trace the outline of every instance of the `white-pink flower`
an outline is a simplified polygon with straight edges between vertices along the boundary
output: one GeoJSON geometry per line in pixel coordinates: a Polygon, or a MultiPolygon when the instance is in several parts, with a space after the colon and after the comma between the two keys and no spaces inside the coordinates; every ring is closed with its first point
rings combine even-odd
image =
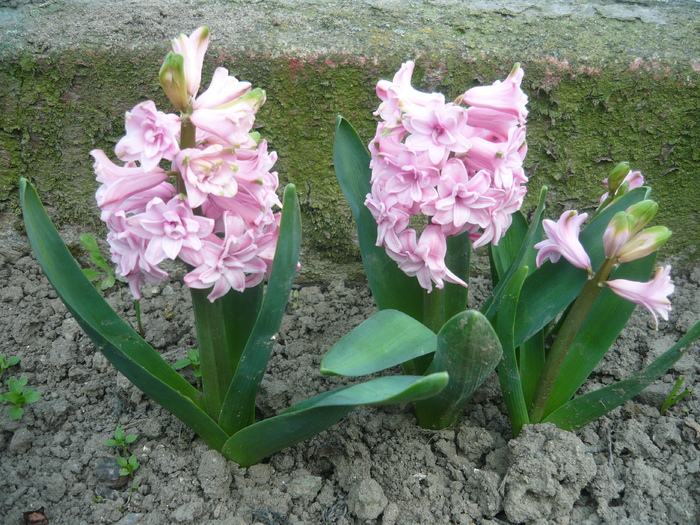
{"type": "Polygon", "coordinates": [[[204,55],[208,47],[209,39],[209,31],[207,27],[200,27],[193,32],[189,37],[183,34],[172,41],[172,48],[174,53],[183,56],[184,62],[184,68],[188,94],[193,97],[197,94],[201,81],[201,73],[204,55]]]}
{"type": "Polygon", "coordinates": [[[627,300],[643,306],[651,313],[654,318],[656,327],[658,329],[658,313],[664,320],[668,320],[668,313],[672,310],[670,301],[667,297],[673,293],[675,288],[669,276],[672,267],[669,265],[663,267],[657,267],[655,274],[651,281],[645,282],[639,282],[622,279],[616,279],[604,282],[615,294],[627,300]]]}
{"type": "Polygon", "coordinates": [[[383,101],[375,113],[386,122],[387,127],[391,129],[401,124],[404,114],[412,112],[417,108],[425,107],[436,103],[444,105],[445,101],[443,95],[439,93],[426,93],[414,89],[411,84],[412,76],[415,65],[413,61],[407,61],[394,76],[393,81],[379,80],[376,89],[376,94],[383,101]]]}
{"type": "Polygon", "coordinates": [[[465,128],[467,121],[466,110],[460,106],[435,102],[423,108],[416,108],[411,112],[406,112],[402,121],[406,130],[410,133],[407,137],[405,143],[410,150],[417,151],[427,151],[430,161],[436,166],[442,165],[450,153],[465,153],[471,148],[471,144],[465,135],[465,128]]]}
{"type": "Polygon", "coordinates": [[[192,106],[195,110],[208,108],[209,109],[224,105],[232,102],[247,93],[251,90],[251,82],[240,81],[233,76],[229,75],[227,69],[222,67],[217,67],[213,75],[208,89],[198,96],[192,106]]]}
{"type": "Polygon", "coordinates": [[[430,290],[433,283],[442,288],[444,281],[464,283],[445,267],[446,237],[468,233],[475,247],[491,242],[497,244],[511,223],[511,214],[520,208],[526,189],[524,185],[527,181],[522,164],[527,149],[525,138],[526,97],[520,88],[522,70],[517,66],[505,82],[467,92],[454,103],[446,103],[443,94],[421,92],[410,86],[414,62],[406,62],[390,82],[382,79],[377,85],[377,94],[382,101],[376,113],[383,119],[369,145],[372,190],[365,202],[377,223],[377,246],[384,246],[388,254],[406,274],[417,276],[422,287],[430,290]],[[418,240],[414,229],[407,229],[411,217],[420,214],[427,216],[430,223],[418,240]],[[466,109],[459,104],[468,97],[478,106],[466,109]]]}
{"type": "Polygon", "coordinates": [[[144,255],[148,264],[157,265],[166,258],[173,260],[180,256],[186,263],[194,265],[201,264],[201,257],[199,253],[202,248],[202,239],[210,235],[214,227],[214,221],[208,218],[195,216],[189,206],[179,196],[172,199],[166,203],[157,197],[148,203],[145,212],[131,216],[126,220],[133,232],[148,240],[148,245],[144,255]]]}
{"type": "Polygon", "coordinates": [[[191,207],[195,208],[201,206],[210,194],[223,197],[234,197],[238,191],[238,184],[234,175],[236,170],[235,155],[232,150],[219,145],[212,145],[202,149],[190,148],[182,150],[175,159],[174,167],[180,172],[186,187],[188,199],[191,207]]]}
{"type": "Polygon", "coordinates": [[[494,110],[511,115],[517,118],[519,124],[524,125],[528,113],[526,106],[528,100],[527,96],[523,93],[520,87],[524,74],[523,70],[518,64],[503,82],[499,81],[494,82],[491,86],[479,86],[469,89],[463,96],[462,100],[471,106],[481,108],[494,110]]]}
{"type": "Polygon", "coordinates": [[[164,170],[158,167],[152,170],[148,170],[128,164],[122,167],[118,166],[111,161],[102,150],[96,150],[89,152],[95,160],[94,169],[97,181],[101,184],[96,193],[97,204],[104,210],[111,211],[121,208],[125,201],[131,197],[154,188],[158,186],[166,180],[168,176],[164,170]]]}
{"type": "Polygon", "coordinates": [[[444,281],[467,286],[465,282],[449,270],[444,263],[447,249],[445,237],[438,226],[432,225],[426,227],[417,242],[415,229],[405,229],[399,236],[402,246],[401,252],[396,253],[391,250],[387,249],[388,255],[397,262],[400,269],[409,276],[416,276],[420,285],[430,294],[433,282],[441,290],[444,286],[444,281]]]}
{"type": "Polygon", "coordinates": [[[148,100],[137,105],[130,112],[126,112],[125,123],[126,134],[117,144],[115,148],[116,155],[123,161],[139,161],[142,168],[148,171],[155,170],[162,159],[173,160],[179,149],[177,136],[180,130],[179,116],[172,114],[166,114],[157,110],[154,102],[148,100]]]}
{"type": "Polygon", "coordinates": [[[495,204],[495,200],[487,195],[491,180],[488,174],[482,171],[476,173],[470,178],[464,164],[460,159],[452,158],[446,163],[437,186],[438,198],[423,206],[423,212],[432,216],[432,223],[442,226],[442,231],[449,235],[457,235],[465,231],[465,226],[476,225],[483,228],[487,226],[490,220],[489,208],[495,204]]]}
{"type": "Polygon", "coordinates": [[[267,264],[259,255],[264,248],[257,245],[254,233],[248,228],[243,219],[235,214],[227,212],[224,217],[225,235],[223,239],[213,236],[203,242],[203,263],[194,270],[186,275],[184,279],[188,287],[199,289],[213,288],[211,292],[207,297],[212,302],[223,296],[232,289],[242,292],[247,287],[255,286],[262,281],[267,270],[267,264]]]}
{"type": "Polygon", "coordinates": [[[116,265],[115,272],[126,280],[135,299],[141,300],[140,285],[146,281],[151,282],[158,282],[168,277],[168,274],[156,265],[150,264],[145,257],[147,246],[147,240],[135,232],[129,225],[124,212],[120,210],[111,215],[108,224],[110,232],[106,238],[110,246],[111,259],[116,265]]]}
{"type": "Polygon", "coordinates": [[[589,257],[579,240],[579,235],[581,226],[588,216],[585,212],[579,216],[577,211],[565,211],[557,222],[547,219],[543,220],[543,227],[548,238],[534,245],[535,249],[539,250],[536,257],[536,263],[538,267],[548,258],[555,264],[562,256],[574,266],[589,271],[589,276],[593,274],[589,257]]]}

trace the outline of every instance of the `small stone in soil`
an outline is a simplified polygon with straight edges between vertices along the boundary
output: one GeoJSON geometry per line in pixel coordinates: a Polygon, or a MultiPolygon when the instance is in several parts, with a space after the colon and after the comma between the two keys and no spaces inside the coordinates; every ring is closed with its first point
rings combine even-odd
{"type": "Polygon", "coordinates": [[[364,520],[376,519],[384,510],[388,503],[388,501],[381,487],[378,482],[372,479],[366,479],[361,481],[352,487],[349,493],[348,500],[349,508],[352,514],[358,518],[364,520]]]}
{"type": "Polygon", "coordinates": [[[109,488],[116,489],[122,488],[128,481],[129,477],[120,475],[121,467],[115,458],[111,457],[101,457],[96,460],[94,470],[95,475],[99,483],[109,488]]]}

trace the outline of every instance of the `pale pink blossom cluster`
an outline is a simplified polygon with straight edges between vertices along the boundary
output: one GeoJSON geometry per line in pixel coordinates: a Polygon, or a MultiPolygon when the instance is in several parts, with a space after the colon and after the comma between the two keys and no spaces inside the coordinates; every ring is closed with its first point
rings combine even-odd
{"type": "MultiPolygon", "coordinates": [[[[657,250],[670,236],[671,232],[662,226],[642,229],[655,214],[658,207],[655,202],[644,200],[615,215],[604,232],[602,242],[606,258],[617,264],[623,263],[644,257],[657,250]]],[[[579,215],[577,211],[565,211],[558,221],[544,220],[543,225],[547,238],[533,246],[538,250],[536,261],[538,267],[549,258],[555,264],[562,256],[572,265],[588,271],[590,279],[594,277],[590,259],[579,239],[580,229],[588,214],[579,215]]],[[[671,266],[657,267],[652,279],[646,283],[624,279],[607,280],[607,275],[601,276],[600,286],[606,285],[618,296],[645,307],[652,315],[658,330],[658,315],[666,321],[672,308],[668,296],[674,292],[674,286],[670,276],[671,266]]],[[[627,191],[643,185],[644,181],[642,174],[638,171],[631,172],[624,178],[623,183],[628,183],[627,191]]],[[[601,199],[601,204],[609,196],[606,192],[601,199]]],[[[607,186],[607,178],[603,183],[607,186]]]]}
{"type": "Polygon", "coordinates": [[[181,115],[163,113],[150,101],[142,102],[126,114],[126,134],[114,148],[122,164],[113,163],[102,150],[93,150],[95,174],[101,185],[95,195],[102,212],[101,218],[109,228],[108,241],[116,272],[128,282],[135,298],[141,298],[140,287],[145,281],[157,282],[169,276],[159,265],[166,259],[182,259],[191,269],[184,279],[189,288],[212,289],[208,297],[212,302],[232,289],[240,291],[260,283],[270,268],[278,235],[281,204],[275,192],[278,186],[278,173],[271,171],[277,157],[252,129],[256,112],[265,100],[264,92],[229,75],[225,68],[217,68],[208,89],[198,96],[203,58],[209,39],[208,29],[200,28],[189,37],[182,35],[173,41],[173,52],[165,58],[176,65],[161,71],[161,81],[168,95],[181,111],[181,115]],[[192,147],[182,147],[183,131],[188,126],[192,147]],[[169,180],[171,176],[180,178],[182,193],[169,180]],[[167,160],[171,172],[161,167],[167,160]]]}
{"type": "Polygon", "coordinates": [[[421,286],[430,293],[433,284],[442,289],[445,281],[466,286],[465,282],[446,267],[447,237],[468,233],[475,247],[498,243],[511,223],[511,214],[521,208],[527,181],[522,164],[526,152],[525,129],[527,97],[520,88],[523,72],[518,64],[503,82],[497,81],[492,85],[471,88],[454,102],[445,102],[444,94],[416,91],[411,85],[414,62],[405,62],[392,81],[381,80],[375,90],[382,101],[376,113],[382,120],[369,147],[371,155],[372,189],[365,202],[378,225],[377,246],[384,246],[387,253],[408,276],[416,276],[421,286]],[[429,222],[420,234],[410,225],[411,217],[425,215],[429,222]]]}

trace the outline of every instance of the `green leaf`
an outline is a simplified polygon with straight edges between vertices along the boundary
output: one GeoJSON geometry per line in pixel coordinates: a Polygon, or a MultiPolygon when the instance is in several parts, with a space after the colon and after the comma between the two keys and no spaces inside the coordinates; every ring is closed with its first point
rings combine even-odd
{"type": "Polygon", "coordinates": [[[224,456],[244,467],[257,463],[269,455],[315,435],[337,422],[355,407],[362,405],[378,405],[411,402],[434,395],[444,388],[448,380],[447,374],[443,372],[424,377],[420,376],[393,376],[377,378],[357,385],[341,387],[311,398],[291,407],[281,414],[246,427],[231,437],[222,450],[224,456]]]}
{"type": "Polygon", "coordinates": [[[320,367],[321,373],[334,375],[357,376],[371,374],[400,364],[411,359],[434,352],[437,344],[435,333],[408,315],[395,310],[383,310],[368,318],[338,341],[324,356],[320,367]]]}
{"type": "MultiPolygon", "coordinates": [[[[445,260],[446,265],[454,274],[467,283],[469,282],[471,250],[471,241],[467,232],[457,236],[451,236],[447,237],[447,252],[445,260]]],[[[449,319],[467,308],[468,300],[468,288],[454,283],[445,282],[444,287],[444,301],[445,319],[449,319]]]]}
{"type": "MultiPolygon", "coordinates": [[[[608,351],[628,322],[637,305],[618,296],[608,288],[603,288],[573,341],[557,375],[544,412],[545,416],[569,401],[589,376],[608,351]]],[[[615,272],[611,275],[611,279],[622,278],[637,281],[647,281],[655,266],[656,252],[646,257],[619,266],[615,272]]]]}
{"type": "Polygon", "coordinates": [[[17,420],[15,419],[20,419],[24,413],[24,409],[20,406],[14,406],[9,408],[9,415],[10,419],[17,420]]]}
{"type": "Polygon", "coordinates": [[[183,368],[192,364],[191,360],[187,358],[183,358],[174,363],[173,368],[178,369],[179,369],[183,368]]]}
{"type": "MultiPolygon", "coordinates": [[[[522,212],[518,211],[511,215],[512,221],[511,225],[507,230],[503,238],[499,241],[498,245],[489,244],[488,246],[492,270],[492,282],[495,287],[501,278],[506,272],[518,256],[528,233],[529,226],[525,217],[522,212]]],[[[533,269],[534,267],[534,256],[530,255],[523,263],[533,269]]],[[[530,250],[532,253],[536,250],[530,250]]]]}
{"type": "MultiPolygon", "coordinates": [[[[562,259],[554,265],[548,260],[538,269],[530,274],[523,285],[516,315],[514,343],[517,348],[548,324],[580,294],[588,278],[587,272],[575,267],[562,259]]],[[[631,191],[599,213],[581,232],[580,240],[591,260],[594,271],[598,269],[605,258],[603,250],[602,236],[611,218],[617,211],[624,210],[633,204],[642,200],[647,196],[650,188],[640,187],[631,191]]]]}
{"type": "Polygon", "coordinates": [[[533,246],[542,238],[542,220],[545,209],[545,199],[548,190],[546,186],[541,189],[539,201],[531,222],[524,235],[522,230],[525,225],[521,221],[525,218],[516,214],[512,215],[516,230],[511,234],[509,228],[503,241],[505,243],[502,248],[490,247],[490,265],[492,269],[492,275],[494,290],[481,309],[482,313],[492,322],[498,311],[503,295],[505,285],[521,267],[528,266],[531,274],[535,266],[536,251],[533,246]],[[515,245],[521,237],[522,239],[520,246],[516,253],[515,245]]]}
{"type": "Polygon", "coordinates": [[[444,324],[437,337],[437,350],[427,373],[442,371],[449,372],[449,383],[441,393],[428,399],[416,402],[415,409],[419,423],[423,428],[440,429],[455,425],[459,420],[470,398],[474,392],[496,368],[502,354],[501,345],[489,321],[480,312],[469,310],[457,314],[444,324]]]}
{"type": "Polygon", "coordinates": [[[503,349],[502,359],[498,366],[498,375],[505,404],[510,418],[514,436],[518,435],[523,425],[529,423],[529,417],[519,368],[516,355],[516,349],[513,334],[513,328],[517,312],[518,301],[525,280],[529,272],[528,266],[522,266],[517,272],[511,273],[503,281],[504,285],[501,303],[496,320],[496,330],[503,349]]]}
{"type": "Polygon", "coordinates": [[[10,391],[10,392],[21,395],[22,392],[27,383],[28,379],[26,377],[19,379],[12,377],[7,381],[7,385],[10,391]]]}
{"type": "Polygon", "coordinates": [[[698,321],[676,344],[649,365],[626,380],[610,385],[573,399],[546,417],[543,422],[551,422],[563,429],[573,431],[583,428],[587,424],[604,415],[632,398],[670,369],[687,351],[690,344],[700,337],[700,321],[698,321]]]}
{"type": "Polygon", "coordinates": [[[81,245],[87,250],[91,252],[99,252],[99,248],[98,244],[96,240],[93,235],[87,234],[81,234],[79,238],[81,245]]]}
{"type": "Polygon", "coordinates": [[[38,261],[50,282],[70,312],[93,342],[114,366],[148,396],[179,418],[199,435],[214,449],[220,450],[228,436],[217,425],[198,405],[199,392],[164,361],[161,356],[116,314],[95,288],[85,277],[58,234],[40,202],[35,189],[26,179],[20,179],[20,197],[27,234],[38,261]]]}
{"type": "Polygon", "coordinates": [[[100,273],[96,270],[87,268],[83,268],[82,270],[87,279],[91,281],[95,281],[96,280],[100,277],[100,273]]]}
{"type": "Polygon", "coordinates": [[[24,403],[27,404],[33,403],[39,400],[42,394],[38,392],[34,389],[31,389],[31,388],[26,390],[23,395],[24,399],[24,403]]]}
{"type": "Polygon", "coordinates": [[[377,238],[377,225],[370,212],[364,204],[366,197],[371,191],[370,179],[371,171],[369,167],[370,155],[354,129],[346,120],[339,116],[336,122],[334,149],[334,161],[336,176],[340,186],[349,204],[357,226],[359,243],[364,267],[374,300],[380,310],[393,309],[401,311],[420,321],[423,315],[422,306],[423,291],[416,278],[407,276],[387,254],[384,248],[375,246],[377,238]]]}
{"type": "Polygon", "coordinates": [[[0,399],[9,403],[13,404],[17,404],[18,399],[20,395],[14,392],[8,392],[6,393],[0,394],[0,399]]]}
{"type": "Polygon", "coordinates": [[[299,258],[301,239],[301,222],[299,204],[294,184],[288,184],[285,190],[280,230],[274,259],[264,298],[255,325],[244,350],[224,402],[219,420],[220,426],[230,435],[251,424],[253,420],[256,396],[274,343],[274,337],[279,329],[291,291],[299,258]]]}

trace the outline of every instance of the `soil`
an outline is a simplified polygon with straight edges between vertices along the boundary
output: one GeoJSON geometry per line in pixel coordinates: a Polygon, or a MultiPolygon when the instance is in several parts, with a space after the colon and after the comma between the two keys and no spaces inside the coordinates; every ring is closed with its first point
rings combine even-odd
{"type": "MultiPolygon", "coordinates": [[[[52,525],[113,523],[142,525],[172,523],[233,525],[473,523],[570,523],[583,524],[696,523],[700,521],[700,398],[691,392],[661,417],[659,409],[678,376],[684,376],[687,389],[700,390],[700,363],[697,343],[668,373],[639,396],[574,435],[550,425],[526,426],[519,439],[510,439],[510,427],[494,376],[477,392],[457,428],[431,433],[418,428],[409,406],[359,408],[334,427],[255,466],[242,469],[209,448],[173,416],[145,397],[110,365],[78,327],[46,281],[23,238],[3,228],[0,245],[3,308],[0,312],[1,354],[21,356],[20,364],[9,369],[4,376],[24,377],[43,394],[19,420],[9,420],[6,407],[0,407],[0,523],[11,525],[29,523],[27,513],[36,511],[52,525]],[[105,445],[118,425],[138,439],[129,446],[141,464],[131,479],[121,479],[112,471],[116,450],[105,445]]],[[[375,310],[366,286],[333,282],[300,287],[292,298],[257,402],[261,416],[271,416],[296,402],[337,385],[343,379],[324,377],[317,371],[322,355],[332,344],[375,310]]],[[[700,316],[700,268],[674,274],[676,287],[671,318],[655,333],[649,313],[637,310],[631,323],[584,389],[589,389],[627,377],[671,346],[700,316]]],[[[196,344],[187,291],[174,280],[145,288],[142,307],[147,339],[173,364],[196,344]]],[[[108,301],[133,322],[133,306],[126,288],[108,291],[108,301]]],[[[472,282],[472,296],[476,306],[487,287],[484,280],[472,282]]]]}

